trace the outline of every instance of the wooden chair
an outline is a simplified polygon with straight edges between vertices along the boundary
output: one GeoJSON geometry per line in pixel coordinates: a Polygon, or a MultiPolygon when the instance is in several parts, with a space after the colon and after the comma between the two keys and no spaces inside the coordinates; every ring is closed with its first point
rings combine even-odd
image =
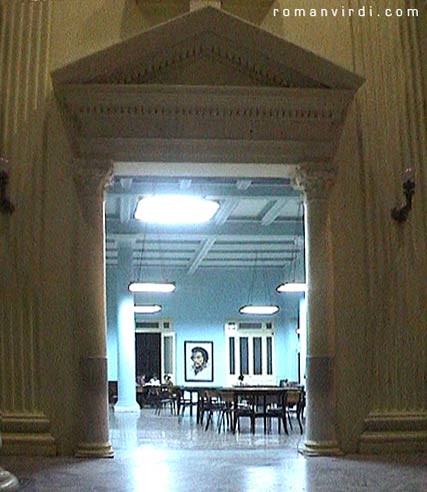
{"type": "Polygon", "coordinates": [[[287,426],[287,422],[286,418],[287,414],[287,392],[282,392],[276,395],[271,395],[266,409],[266,413],[269,424],[269,432],[271,432],[271,419],[276,418],[277,422],[278,433],[281,434],[281,426],[283,423],[283,427],[286,434],[289,434],[287,426]]]}
{"type": "Polygon", "coordinates": [[[160,415],[162,409],[169,407],[171,414],[176,413],[176,396],[173,391],[172,387],[166,385],[162,385],[157,387],[153,387],[151,391],[151,395],[152,403],[155,408],[155,414],[160,415]]]}
{"type": "Polygon", "coordinates": [[[218,390],[211,390],[207,389],[203,396],[203,403],[201,411],[200,421],[203,425],[204,414],[207,413],[207,419],[205,429],[206,431],[213,420],[214,415],[217,414],[217,421],[219,426],[220,421],[220,417],[223,411],[225,406],[225,402],[221,398],[218,390]]]}
{"type": "Polygon", "coordinates": [[[291,430],[293,429],[292,423],[291,416],[293,416],[297,419],[299,426],[301,435],[303,432],[303,427],[302,422],[303,414],[305,406],[305,393],[303,389],[291,389],[287,391],[287,396],[286,411],[289,423],[291,430]]]}
{"type": "Polygon", "coordinates": [[[240,431],[240,418],[250,418],[250,425],[251,433],[255,435],[256,402],[256,397],[251,395],[250,395],[240,400],[235,408],[232,409],[233,415],[233,429],[234,433],[236,430],[240,431]]]}
{"type": "Polygon", "coordinates": [[[218,433],[220,433],[222,429],[233,429],[233,422],[234,414],[233,416],[234,406],[234,396],[232,392],[224,390],[219,390],[219,396],[222,402],[223,402],[223,406],[219,417],[218,424],[218,433]]]}

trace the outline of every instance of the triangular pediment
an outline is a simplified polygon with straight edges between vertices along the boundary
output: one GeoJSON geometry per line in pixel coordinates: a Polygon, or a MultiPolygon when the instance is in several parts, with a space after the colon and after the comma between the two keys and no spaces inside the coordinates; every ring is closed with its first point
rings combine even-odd
{"type": "Polygon", "coordinates": [[[226,86],[260,86],[271,87],[355,89],[361,84],[361,78],[287,41],[221,10],[208,7],[178,17],[129,39],[82,59],[54,72],[54,82],[62,84],[144,84],[226,86]]]}

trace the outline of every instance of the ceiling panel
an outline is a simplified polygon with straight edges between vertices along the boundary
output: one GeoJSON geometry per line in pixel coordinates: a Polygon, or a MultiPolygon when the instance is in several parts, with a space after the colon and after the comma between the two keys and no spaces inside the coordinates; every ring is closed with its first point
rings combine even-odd
{"type": "Polygon", "coordinates": [[[287,179],[219,178],[214,179],[179,177],[128,177],[116,179],[106,195],[106,256],[108,265],[117,264],[117,252],[122,241],[133,242],[133,266],[160,268],[183,268],[190,275],[199,269],[226,268],[234,267],[243,268],[258,266],[283,268],[303,252],[304,245],[302,215],[302,198],[299,193],[292,189],[287,179]],[[140,197],[154,194],[193,194],[214,199],[220,203],[220,208],[209,224],[183,226],[147,225],[133,219],[132,211],[140,197]]]}

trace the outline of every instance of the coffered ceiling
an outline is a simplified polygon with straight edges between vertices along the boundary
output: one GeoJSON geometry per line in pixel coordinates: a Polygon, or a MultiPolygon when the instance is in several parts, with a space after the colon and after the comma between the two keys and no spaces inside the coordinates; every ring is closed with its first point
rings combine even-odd
{"type": "Polygon", "coordinates": [[[278,267],[282,268],[303,253],[304,242],[303,235],[302,196],[291,187],[288,179],[278,178],[220,178],[158,177],[145,177],[121,177],[116,179],[106,195],[106,256],[108,265],[117,264],[118,248],[121,241],[132,242],[134,266],[183,269],[190,275],[199,269],[226,268],[278,267]],[[183,226],[173,225],[143,224],[132,217],[139,197],[158,194],[191,194],[215,200],[221,205],[210,223],[183,226]]]}

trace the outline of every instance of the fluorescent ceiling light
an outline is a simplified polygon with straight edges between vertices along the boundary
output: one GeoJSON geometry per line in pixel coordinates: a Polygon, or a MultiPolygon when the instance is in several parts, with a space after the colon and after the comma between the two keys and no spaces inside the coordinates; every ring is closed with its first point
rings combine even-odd
{"type": "Polygon", "coordinates": [[[304,283],[282,283],[276,287],[276,291],[280,293],[289,292],[306,292],[307,290],[307,285],[304,283]]]}
{"type": "Polygon", "coordinates": [[[239,312],[242,314],[263,315],[271,315],[275,314],[280,310],[279,306],[275,305],[246,305],[239,308],[239,312]]]}
{"type": "Polygon", "coordinates": [[[153,196],[146,196],[139,200],[134,216],[137,219],[145,222],[165,224],[195,224],[209,221],[214,215],[219,207],[219,203],[215,201],[201,198],[196,196],[180,195],[157,195],[153,196]]]}
{"type": "Polygon", "coordinates": [[[174,282],[131,282],[128,287],[130,292],[149,292],[166,293],[170,293],[174,291],[176,287],[174,282]]]}
{"type": "Polygon", "coordinates": [[[152,304],[154,305],[140,305],[134,306],[134,311],[135,313],[148,314],[154,314],[159,312],[162,310],[162,306],[157,304],[152,304]]]}

